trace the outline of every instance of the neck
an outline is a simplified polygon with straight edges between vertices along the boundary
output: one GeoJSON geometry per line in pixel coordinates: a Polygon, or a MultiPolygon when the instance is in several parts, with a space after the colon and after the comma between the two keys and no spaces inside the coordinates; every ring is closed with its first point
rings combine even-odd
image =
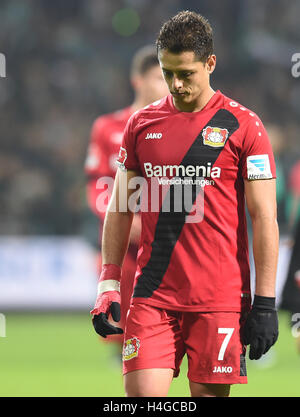
{"type": "Polygon", "coordinates": [[[183,112],[197,112],[202,110],[206,105],[215,93],[215,92],[209,85],[208,88],[201,93],[195,100],[189,103],[185,103],[181,100],[176,100],[173,96],[173,103],[176,109],[183,112]]]}

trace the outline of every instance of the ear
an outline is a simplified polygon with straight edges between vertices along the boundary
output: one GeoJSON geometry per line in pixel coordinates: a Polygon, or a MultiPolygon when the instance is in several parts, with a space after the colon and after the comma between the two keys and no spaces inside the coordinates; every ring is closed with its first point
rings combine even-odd
{"type": "Polygon", "coordinates": [[[216,66],[216,54],[215,56],[214,54],[209,56],[206,63],[208,72],[211,74],[214,70],[216,66]]]}

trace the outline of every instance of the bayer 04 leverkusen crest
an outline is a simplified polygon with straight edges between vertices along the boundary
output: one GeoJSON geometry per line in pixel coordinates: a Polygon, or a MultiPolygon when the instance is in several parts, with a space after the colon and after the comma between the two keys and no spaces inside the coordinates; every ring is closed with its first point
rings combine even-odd
{"type": "Polygon", "coordinates": [[[224,147],[226,140],[228,136],[228,130],[225,128],[207,126],[202,132],[203,140],[204,145],[207,145],[213,147],[224,147]]]}
{"type": "Polygon", "coordinates": [[[140,340],[136,337],[132,337],[134,338],[129,339],[124,342],[123,351],[123,360],[126,361],[134,358],[138,356],[138,352],[140,347],[140,340]]]}

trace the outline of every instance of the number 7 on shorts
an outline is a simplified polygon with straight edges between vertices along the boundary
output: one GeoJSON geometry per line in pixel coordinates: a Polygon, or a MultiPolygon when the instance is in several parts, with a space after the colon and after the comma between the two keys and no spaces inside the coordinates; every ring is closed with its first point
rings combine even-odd
{"type": "Polygon", "coordinates": [[[218,328],[218,334],[226,334],[221,346],[218,357],[218,360],[222,360],[224,359],[224,355],[229,342],[232,335],[234,331],[234,328],[218,328]]]}

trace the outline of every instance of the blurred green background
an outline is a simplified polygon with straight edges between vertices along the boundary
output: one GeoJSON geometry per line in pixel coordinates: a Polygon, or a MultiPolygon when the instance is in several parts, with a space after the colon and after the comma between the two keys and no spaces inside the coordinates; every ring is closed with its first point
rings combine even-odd
{"type": "MultiPolygon", "coordinates": [[[[43,397],[82,397],[86,396],[113,397],[123,397],[124,393],[121,372],[121,366],[116,357],[115,350],[111,344],[100,342],[92,327],[89,314],[77,313],[8,313],[6,315],[6,338],[0,338],[0,396],[43,397]]],[[[280,311],[280,335],[277,343],[267,355],[258,361],[247,361],[248,373],[248,385],[233,385],[231,392],[231,397],[262,397],[300,396],[300,355],[297,351],[295,340],[292,335],[289,325],[289,316],[285,313],[280,311]]],[[[173,380],[169,393],[170,397],[189,396],[187,374],[187,364],[184,359],[179,377],[173,380]]]]}

